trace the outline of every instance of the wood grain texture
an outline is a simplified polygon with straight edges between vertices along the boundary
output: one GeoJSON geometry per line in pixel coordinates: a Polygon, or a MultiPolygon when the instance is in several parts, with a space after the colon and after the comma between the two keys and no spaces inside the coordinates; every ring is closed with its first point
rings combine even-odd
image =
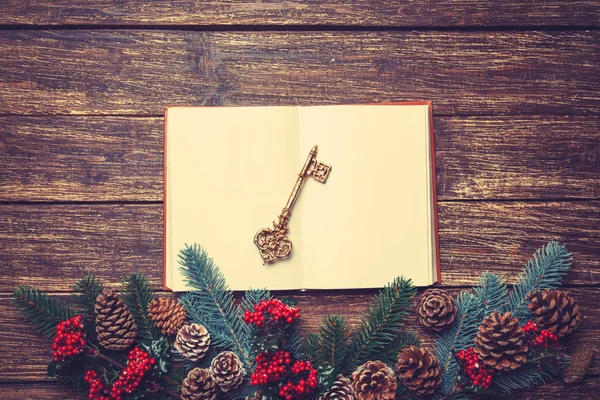
{"type": "MultiPolygon", "coordinates": [[[[41,381],[45,378],[47,364],[51,358],[50,341],[40,338],[28,329],[22,329],[28,325],[17,313],[8,296],[0,294],[0,322],[4,328],[0,331],[0,339],[3,344],[0,355],[5,360],[0,366],[0,383],[6,383],[16,380],[41,381]],[[22,343],[31,343],[25,350],[22,343]]],[[[305,333],[317,331],[323,316],[330,314],[335,314],[347,317],[351,327],[355,329],[361,316],[368,308],[373,297],[378,292],[372,289],[342,293],[332,291],[309,293],[292,292],[291,296],[297,301],[302,311],[301,331],[305,333]]],[[[600,313],[596,305],[600,300],[600,293],[594,288],[572,288],[568,290],[585,312],[584,328],[574,334],[570,341],[572,345],[590,346],[599,344],[600,338],[600,313]]],[[[436,336],[423,328],[412,313],[407,324],[409,330],[416,331],[425,347],[432,348],[436,336]]],[[[594,375],[600,374],[600,363],[595,363],[590,373],[594,375]]],[[[453,295],[458,294],[459,290],[455,289],[449,291],[453,295]]]]}
{"type": "MultiPolygon", "coordinates": [[[[0,205],[0,274],[4,277],[0,282],[0,292],[8,292],[20,285],[35,285],[45,290],[56,291],[70,290],[72,282],[88,272],[94,272],[105,281],[117,283],[121,276],[138,271],[144,271],[155,286],[162,286],[162,205],[107,205],[101,204],[79,205],[59,205],[0,205]]],[[[509,276],[509,282],[515,282],[516,273],[532,255],[535,250],[551,240],[563,241],[574,255],[575,262],[566,282],[575,285],[599,284],[600,280],[600,232],[597,227],[600,216],[600,201],[586,201],[582,202],[491,202],[439,203],[439,227],[443,284],[450,286],[474,284],[480,271],[488,269],[509,276]]]]}
{"type": "MultiPolygon", "coordinates": [[[[594,400],[598,391],[598,377],[593,380],[591,378],[577,385],[569,386],[558,383],[545,385],[544,387],[533,391],[523,392],[511,397],[506,397],[506,399],[525,400],[565,399],[566,398],[574,400],[594,400]]],[[[80,400],[84,399],[73,390],[49,383],[45,384],[19,384],[1,385],[0,399],[7,400],[12,400],[16,399],[25,400],[53,400],[57,399],[66,400],[80,400]]]]}
{"type": "MultiPolygon", "coordinates": [[[[101,117],[0,117],[0,165],[4,166],[0,179],[0,201],[163,201],[163,118],[101,117]]],[[[600,117],[525,116],[521,117],[438,117],[434,118],[437,174],[438,201],[476,199],[599,199],[600,193],[600,117]]]]}
{"type": "Polygon", "coordinates": [[[442,27],[503,26],[544,26],[549,25],[572,26],[594,26],[598,24],[600,7],[596,1],[530,0],[526,2],[515,0],[472,0],[468,1],[446,0],[392,0],[388,1],[330,0],[326,2],[317,0],[275,1],[271,0],[257,2],[230,0],[208,1],[196,0],[149,0],[143,1],[57,0],[28,1],[8,0],[0,17],[0,24],[43,25],[100,25],[143,26],[248,25],[268,26],[272,25],[351,26],[442,27]]]}
{"type": "Polygon", "coordinates": [[[114,31],[23,31],[0,31],[0,56],[3,72],[0,76],[0,109],[2,114],[120,114],[161,116],[165,105],[257,105],[362,103],[427,99],[434,101],[435,115],[558,114],[592,115],[600,113],[600,57],[600,31],[545,32],[541,31],[496,32],[424,31],[408,32],[246,32],[114,31]]]}

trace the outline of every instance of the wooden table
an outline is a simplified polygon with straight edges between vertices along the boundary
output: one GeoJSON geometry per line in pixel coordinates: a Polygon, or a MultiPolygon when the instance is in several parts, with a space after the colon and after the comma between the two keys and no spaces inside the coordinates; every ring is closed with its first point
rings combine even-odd
{"type": "MultiPolygon", "coordinates": [[[[10,304],[11,292],[19,285],[32,284],[61,296],[68,296],[74,280],[91,271],[115,288],[121,275],[143,270],[158,288],[162,261],[163,110],[166,105],[270,105],[363,103],[392,101],[433,100],[443,286],[455,293],[473,284],[483,269],[506,274],[509,283],[536,249],[552,239],[563,241],[574,254],[576,260],[565,284],[584,308],[586,328],[575,337],[576,344],[597,344],[600,336],[600,47],[599,17],[600,3],[596,0],[490,0],[264,1],[254,2],[182,0],[125,1],[77,0],[4,0],[0,14],[0,319],[0,399],[76,399],[76,393],[43,381],[50,354],[48,341],[38,339],[10,304]]],[[[365,309],[374,291],[336,291],[313,294],[295,293],[305,311],[305,329],[315,328],[324,313],[339,313],[355,320],[365,309]]],[[[597,398],[600,387],[600,365],[597,361],[590,378],[573,388],[556,383],[514,398],[597,398]]],[[[433,338],[412,322],[428,346],[433,338]]]]}

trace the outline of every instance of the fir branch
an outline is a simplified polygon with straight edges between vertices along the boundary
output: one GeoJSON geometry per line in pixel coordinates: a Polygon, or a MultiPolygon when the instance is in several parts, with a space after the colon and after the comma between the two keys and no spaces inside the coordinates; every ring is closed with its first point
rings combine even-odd
{"type": "Polygon", "coordinates": [[[289,352],[292,356],[294,358],[298,360],[302,358],[303,354],[302,347],[302,339],[298,325],[299,324],[293,324],[290,328],[288,336],[285,339],[283,345],[284,350],[289,352]]]}
{"type": "Polygon", "coordinates": [[[319,361],[317,360],[320,346],[320,339],[318,334],[314,333],[309,333],[302,338],[302,354],[300,358],[309,361],[317,366],[319,361]]]}
{"type": "Polygon", "coordinates": [[[224,277],[218,268],[204,250],[198,245],[194,244],[193,246],[187,246],[179,252],[179,261],[183,275],[192,291],[183,294],[179,299],[186,309],[190,318],[191,322],[203,324],[211,334],[211,343],[215,346],[234,351],[240,358],[248,369],[253,370],[253,363],[250,357],[251,347],[251,331],[248,325],[244,323],[241,309],[234,304],[233,294],[227,285],[224,277]]]}
{"type": "Polygon", "coordinates": [[[84,317],[84,324],[86,331],[86,335],[88,339],[96,340],[95,319],[95,304],[97,296],[103,291],[103,286],[92,274],[84,277],[76,282],[73,289],[78,293],[72,296],[79,313],[81,313],[84,317]]]}
{"type": "Polygon", "coordinates": [[[342,368],[348,352],[350,337],[348,326],[345,318],[334,315],[328,315],[323,318],[320,328],[317,357],[319,361],[318,365],[326,363],[332,367],[336,371],[342,368]]]}
{"type": "Polygon", "coordinates": [[[352,337],[349,347],[348,355],[340,372],[346,374],[352,371],[361,364],[373,358],[379,357],[381,353],[397,336],[401,334],[404,323],[408,317],[413,298],[416,293],[416,289],[411,280],[402,277],[396,279],[385,287],[374,300],[368,312],[363,318],[360,326],[352,337]]]}
{"type": "Polygon", "coordinates": [[[441,332],[436,341],[434,351],[442,370],[442,377],[441,392],[447,395],[453,391],[459,371],[459,367],[454,354],[457,351],[465,349],[472,345],[474,339],[477,333],[478,328],[483,318],[483,313],[480,300],[476,295],[467,291],[462,291],[456,299],[457,314],[454,323],[448,328],[441,332]]]}
{"type": "Polygon", "coordinates": [[[507,305],[508,289],[501,276],[488,272],[483,272],[477,285],[474,289],[475,294],[478,298],[483,308],[482,313],[483,319],[492,313],[495,309],[502,314],[504,314],[507,305]]]}
{"type": "Polygon", "coordinates": [[[13,301],[21,313],[39,332],[43,336],[51,339],[55,337],[57,324],[74,316],[74,314],[69,306],[65,303],[55,298],[51,298],[44,292],[30,286],[20,286],[14,293],[14,297],[13,301]]]}
{"type": "Polygon", "coordinates": [[[138,333],[143,339],[150,340],[157,340],[162,338],[160,331],[154,325],[148,312],[148,305],[154,298],[154,293],[148,281],[143,274],[139,273],[127,276],[122,279],[122,288],[121,297],[123,301],[127,306],[134,318],[138,329],[138,333]]]}
{"type": "Polygon", "coordinates": [[[559,242],[551,241],[546,246],[537,250],[533,257],[529,260],[523,271],[519,276],[517,282],[509,296],[508,306],[508,310],[523,324],[529,320],[531,316],[527,306],[527,294],[539,289],[554,289],[560,286],[564,277],[570,269],[572,260],[571,255],[567,250],[565,246],[558,243],[559,242]]]}
{"type": "Polygon", "coordinates": [[[397,362],[397,357],[400,351],[404,348],[408,346],[420,346],[420,340],[414,332],[406,332],[399,335],[389,344],[381,351],[379,359],[390,367],[395,370],[395,366],[397,362]]]}
{"type": "Polygon", "coordinates": [[[541,370],[535,365],[530,362],[517,370],[502,374],[499,374],[493,378],[493,386],[498,388],[505,393],[511,393],[511,391],[528,389],[546,383],[559,374],[560,369],[555,370],[541,370]]]}

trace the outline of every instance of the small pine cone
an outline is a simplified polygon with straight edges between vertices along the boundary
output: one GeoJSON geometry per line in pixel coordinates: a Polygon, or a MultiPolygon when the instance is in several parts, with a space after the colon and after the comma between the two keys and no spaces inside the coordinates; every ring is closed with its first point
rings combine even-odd
{"type": "Polygon", "coordinates": [[[474,351],[484,363],[494,371],[511,371],[523,365],[526,361],[528,347],[525,342],[525,334],[522,330],[520,325],[518,319],[509,312],[502,315],[495,310],[489,317],[485,318],[480,327],[474,341],[475,342],[474,351]]]}
{"type": "Polygon", "coordinates": [[[97,296],[94,307],[96,318],[96,329],[99,343],[108,350],[119,351],[128,349],[133,343],[137,335],[137,327],[133,317],[124,302],[119,298],[117,294],[109,291],[104,291],[97,296]]]}
{"type": "Polygon", "coordinates": [[[578,383],[582,381],[587,373],[597,349],[593,347],[581,346],[572,354],[570,363],[562,372],[563,381],[568,384],[578,383]]]}
{"type": "Polygon", "coordinates": [[[194,368],[189,372],[182,385],[181,396],[183,400],[216,400],[217,394],[216,385],[208,369],[202,368],[194,368]]]}
{"type": "Polygon", "coordinates": [[[258,392],[254,392],[252,396],[246,396],[245,400],[260,400],[262,399],[262,395],[260,391],[256,391],[258,392]]]}
{"type": "Polygon", "coordinates": [[[210,335],[204,326],[199,324],[192,324],[190,325],[184,325],[178,330],[174,346],[183,356],[193,361],[198,361],[204,357],[208,350],[210,343],[210,335]]]}
{"type": "Polygon", "coordinates": [[[180,328],[186,323],[186,313],[183,305],[176,300],[165,298],[158,298],[151,301],[148,306],[148,312],[155,326],[160,329],[161,333],[166,336],[170,336],[175,335],[180,328]]]}
{"type": "Polygon", "coordinates": [[[533,315],[533,320],[537,323],[540,328],[549,330],[555,334],[560,338],[569,334],[580,325],[582,320],[580,310],[574,299],[566,292],[558,290],[546,290],[542,291],[538,290],[528,294],[528,299],[532,302],[527,306],[533,315]]]}
{"type": "Polygon", "coordinates": [[[232,389],[236,388],[241,384],[246,373],[246,371],[241,361],[237,355],[230,351],[220,353],[211,361],[210,372],[216,383],[223,392],[227,392],[232,389]]]}
{"type": "Polygon", "coordinates": [[[421,296],[417,306],[417,310],[419,322],[426,327],[434,331],[438,332],[453,323],[457,312],[454,298],[449,295],[446,291],[439,289],[428,289],[421,296]]]}
{"type": "Polygon", "coordinates": [[[367,361],[366,363],[358,367],[356,371],[352,374],[352,387],[355,392],[355,398],[358,400],[389,400],[395,398],[397,387],[397,381],[393,370],[381,361],[367,361]]]}
{"type": "Polygon", "coordinates": [[[396,371],[399,379],[409,390],[419,395],[429,395],[435,392],[441,383],[442,377],[440,365],[436,357],[429,351],[425,349],[420,349],[413,346],[409,346],[401,351],[397,357],[396,371]]]}
{"type": "Polygon", "coordinates": [[[319,400],[355,400],[355,393],[351,383],[350,379],[346,378],[339,374],[330,389],[323,395],[319,397],[319,400]]]}

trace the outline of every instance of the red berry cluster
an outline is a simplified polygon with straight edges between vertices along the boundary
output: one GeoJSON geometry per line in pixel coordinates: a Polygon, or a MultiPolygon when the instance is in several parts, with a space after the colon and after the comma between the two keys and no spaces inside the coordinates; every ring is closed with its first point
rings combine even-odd
{"type": "Polygon", "coordinates": [[[261,300],[260,303],[254,306],[254,311],[245,310],[244,321],[249,324],[255,323],[259,327],[263,326],[268,319],[276,321],[284,321],[290,324],[300,317],[299,307],[291,307],[276,299],[271,299],[266,301],[261,300]]]}
{"type": "Polygon", "coordinates": [[[283,377],[287,369],[291,362],[291,356],[289,352],[280,350],[270,356],[265,352],[260,353],[255,357],[256,364],[256,368],[254,372],[251,376],[250,385],[262,385],[267,383],[280,381],[283,377]]]}
{"type": "Polygon", "coordinates": [[[296,384],[290,380],[284,385],[280,387],[278,393],[280,397],[286,400],[291,400],[294,398],[299,398],[308,397],[318,385],[317,372],[312,366],[310,362],[304,361],[296,361],[292,366],[291,370],[294,375],[298,375],[305,373],[306,378],[300,378],[296,384]]]}
{"type": "Polygon", "coordinates": [[[471,346],[466,350],[468,351],[462,350],[456,353],[457,358],[464,363],[464,369],[468,377],[474,386],[478,386],[487,389],[491,386],[492,378],[491,373],[479,359],[477,354],[476,354],[471,346]]]}
{"type": "Polygon", "coordinates": [[[88,399],[93,400],[110,400],[111,398],[107,395],[107,391],[104,385],[98,377],[96,371],[92,370],[87,370],[84,376],[84,379],[90,386],[88,394],[88,399]]]}
{"type": "Polygon", "coordinates": [[[139,384],[147,371],[155,364],[155,360],[149,356],[147,352],[137,347],[130,351],[126,368],[122,371],[120,376],[113,384],[111,391],[111,399],[121,400],[121,395],[123,392],[129,394],[136,390],[139,384]]]}
{"type": "Polygon", "coordinates": [[[537,323],[530,321],[529,320],[523,328],[522,327],[523,332],[528,333],[530,332],[534,334],[535,339],[531,340],[531,345],[534,347],[543,345],[546,348],[552,345],[557,345],[558,338],[555,334],[550,331],[546,329],[540,330],[537,323]]]}
{"type": "Polygon", "coordinates": [[[84,338],[82,316],[76,316],[57,324],[56,329],[56,335],[52,347],[54,360],[55,362],[64,361],[67,357],[78,354],[82,351],[86,344],[84,338]]]}

